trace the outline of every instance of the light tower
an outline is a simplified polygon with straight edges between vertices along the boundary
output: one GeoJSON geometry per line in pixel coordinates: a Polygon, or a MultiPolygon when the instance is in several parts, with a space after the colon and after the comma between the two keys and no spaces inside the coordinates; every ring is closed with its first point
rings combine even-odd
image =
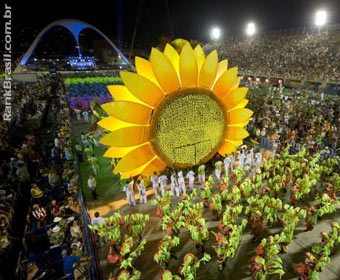
{"type": "Polygon", "coordinates": [[[253,36],[256,32],[256,30],[255,23],[251,22],[247,24],[246,30],[246,34],[249,36],[253,36]]]}
{"type": "Polygon", "coordinates": [[[315,25],[319,27],[324,26],[327,22],[327,12],[324,10],[320,10],[316,12],[315,17],[315,25]]]}
{"type": "Polygon", "coordinates": [[[216,27],[213,27],[211,30],[211,38],[212,40],[216,40],[220,39],[221,35],[221,31],[220,28],[216,27]]]}

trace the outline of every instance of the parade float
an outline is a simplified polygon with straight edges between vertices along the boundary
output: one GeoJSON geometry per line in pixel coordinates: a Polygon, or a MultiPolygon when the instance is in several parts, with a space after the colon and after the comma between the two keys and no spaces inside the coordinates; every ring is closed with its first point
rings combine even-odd
{"type": "Polygon", "coordinates": [[[112,158],[122,158],[114,169],[114,173],[120,173],[123,179],[141,174],[147,176],[163,171],[166,167],[179,168],[190,167],[207,162],[217,153],[224,156],[236,151],[236,147],[241,145],[243,141],[249,134],[244,128],[247,124],[252,114],[251,110],[245,108],[248,102],[246,98],[247,88],[239,87],[240,79],[237,75],[237,67],[228,68],[228,60],[218,61],[218,55],[216,49],[206,56],[199,44],[193,49],[187,41],[179,53],[168,43],[163,52],[153,47],[149,60],[137,56],[135,60],[136,73],[121,71],[120,76],[124,85],[113,85],[108,87],[114,101],[101,105],[109,116],[99,121],[98,125],[110,132],[99,141],[104,145],[109,147],[104,156],[112,158]]]}

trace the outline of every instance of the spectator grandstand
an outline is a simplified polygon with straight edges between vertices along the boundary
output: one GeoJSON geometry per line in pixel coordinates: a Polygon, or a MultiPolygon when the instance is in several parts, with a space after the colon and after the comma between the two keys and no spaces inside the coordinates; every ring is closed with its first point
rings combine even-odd
{"type": "Polygon", "coordinates": [[[245,75],[275,77],[288,79],[340,83],[340,28],[338,30],[299,34],[286,32],[280,32],[264,34],[253,37],[241,38],[228,38],[223,41],[209,44],[204,47],[208,52],[216,48],[222,59],[227,58],[230,66],[238,66],[239,72],[245,75]]]}
{"type": "Polygon", "coordinates": [[[79,190],[78,178],[74,161],[69,119],[69,112],[66,106],[66,98],[63,94],[63,84],[56,75],[44,78],[34,83],[25,83],[13,81],[14,94],[13,103],[15,115],[11,122],[1,121],[0,137],[1,141],[0,182],[0,266],[9,268],[1,274],[0,279],[82,279],[88,279],[89,275],[88,262],[88,246],[86,235],[84,231],[84,217],[79,190]]]}

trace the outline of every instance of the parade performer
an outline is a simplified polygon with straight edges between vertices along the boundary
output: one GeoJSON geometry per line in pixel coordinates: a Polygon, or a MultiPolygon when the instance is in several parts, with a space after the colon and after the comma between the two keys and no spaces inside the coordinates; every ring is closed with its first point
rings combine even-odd
{"type": "Polygon", "coordinates": [[[158,177],[156,172],[155,171],[153,176],[152,176],[150,180],[151,180],[153,189],[154,191],[155,197],[158,198],[158,190],[159,184],[158,177]]]}
{"type": "Polygon", "coordinates": [[[84,150],[85,155],[87,160],[89,160],[92,156],[93,152],[91,148],[87,146],[86,146],[84,150]]]}
{"type": "Polygon", "coordinates": [[[238,165],[242,170],[244,166],[244,163],[246,156],[244,152],[241,152],[238,157],[239,165],[238,165]]]}
{"type": "Polygon", "coordinates": [[[83,111],[82,114],[85,121],[89,123],[89,115],[87,111],[83,111]]]}
{"type": "Polygon", "coordinates": [[[195,279],[197,272],[198,268],[203,264],[209,262],[211,258],[209,254],[205,253],[201,259],[198,259],[195,255],[191,253],[187,253],[184,257],[183,260],[183,264],[180,268],[179,270],[179,274],[184,278],[182,279],[195,279]]]}
{"type": "Polygon", "coordinates": [[[144,180],[143,179],[137,183],[140,183],[138,184],[139,196],[139,200],[141,204],[147,204],[147,198],[146,191],[144,183],[144,180]]]}
{"type": "Polygon", "coordinates": [[[184,172],[180,171],[178,173],[178,184],[180,192],[181,193],[185,194],[186,192],[185,182],[184,180],[183,173],[184,172]]]}
{"type": "Polygon", "coordinates": [[[302,209],[306,210],[306,219],[305,217],[306,225],[306,231],[310,231],[313,230],[314,227],[313,226],[317,223],[317,219],[316,210],[313,205],[309,205],[311,206],[306,207],[308,206],[303,207],[302,209]]]}
{"type": "Polygon", "coordinates": [[[316,259],[311,253],[307,252],[306,251],[305,258],[305,262],[303,263],[297,263],[295,266],[295,271],[299,274],[301,275],[303,280],[308,280],[312,279],[310,277],[311,272],[314,268],[316,263],[316,259]]]}
{"type": "Polygon", "coordinates": [[[91,165],[92,170],[94,175],[97,176],[99,171],[99,159],[93,155],[94,156],[91,156],[88,160],[88,161],[91,165]]]}
{"type": "Polygon", "coordinates": [[[248,166],[252,167],[253,161],[253,147],[247,154],[246,156],[245,165],[248,166]]]}
{"type": "Polygon", "coordinates": [[[222,161],[217,161],[215,164],[215,174],[217,178],[218,182],[222,181],[221,180],[221,176],[222,168],[223,164],[222,161]]]}
{"type": "Polygon", "coordinates": [[[256,250],[256,255],[250,258],[252,279],[256,280],[257,279],[267,279],[268,276],[274,274],[279,274],[280,279],[286,273],[283,269],[283,264],[282,260],[279,256],[278,243],[278,235],[273,236],[269,236],[268,238],[264,238],[259,245],[256,250]]]}
{"type": "Polygon", "coordinates": [[[98,199],[97,198],[96,187],[96,180],[94,176],[93,175],[89,175],[88,182],[87,180],[88,187],[90,190],[92,194],[94,200],[98,199]]]}
{"type": "Polygon", "coordinates": [[[262,272],[264,271],[263,264],[257,261],[256,260],[260,257],[262,260],[265,256],[265,250],[263,246],[263,245],[260,244],[256,249],[256,255],[251,258],[249,262],[251,266],[251,271],[252,279],[256,279],[257,274],[262,272]]]}
{"type": "Polygon", "coordinates": [[[200,194],[201,200],[205,207],[206,205],[207,207],[207,202],[211,195],[210,183],[208,182],[206,182],[204,186],[201,187],[201,192],[200,194]]]}
{"type": "Polygon", "coordinates": [[[259,152],[255,154],[255,166],[256,170],[259,169],[262,161],[262,154],[259,152]]]}
{"type": "Polygon", "coordinates": [[[225,173],[226,175],[229,174],[229,166],[231,163],[231,156],[225,158],[223,164],[224,162],[225,173]]]}
{"type": "Polygon", "coordinates": [[[195,177],[195,173],[191,170],[186,174],[186,178],[189,180],[189,184],[188,186],[190,190],[192,190],[194,186],[195,177]]]}
{"type": "Polygon", "coordinates": [[[263,230],[263,221],[262,214],[260,211],[256,211],[253,216],[253,218],[250,222],[249,224],[251,228],[252,232],[254,236],[253,240],[252,241],[253,243],[258,241],[257,240],[261,237],[260,236],[263,230]]]}
{"type": "Polygon", "coordinates": [[[234,164],[235,160],[234,154],[232,154],[229,156],[230,160],[230,166],[232,172],[234,168],[234,164]]]}
{"type": "Polygon", "coordinates": [[[198,169],[198,179],[201,184],[204,185],[205,181],[205,164],[204,166],[203,164],[199,166],[198,169]]]}
{"type": "Polygon", "coordinates": [[[170,258],[177,259],[176,255],[173,252],[173,248],[174,248],[179,245],[180,241],[179,237],[175,236],[167,235],[167,233],[159,243],[158,248],[156,252],[153,257],[153,260],[160,265],[163,270],[167,268],[169,264],[170,258]]]}
{"type": "Polygon", "coordinates": [[[126,195],[129,205],[135,206],[136,204],[134,196],[134,189],[133,191],[134,180],[131,178],[130,182],[124,186],[123,190],[126,194],[126,195]]]}
{"type": "MultiPolygon", "coordinates": [[[[176,173],[174,172],[171,176],[171,180],[170,189],[173,194],[175,194],[176,189],[179,191],[179,189],[175,187],[177,186],[177,182],[176,173]]],[[[179,192],[178,193],[178,195],[176,191],[176,196],[179,196],[179,192]]]]}
{"type": "Polygon", "coordinates": [[[166,192],[167,182],[168,179],[166,175],[162,174],[164,175],[161,175],[158,179],[158,181],[160,185],[162,197],[164,197],[166,192]]]}

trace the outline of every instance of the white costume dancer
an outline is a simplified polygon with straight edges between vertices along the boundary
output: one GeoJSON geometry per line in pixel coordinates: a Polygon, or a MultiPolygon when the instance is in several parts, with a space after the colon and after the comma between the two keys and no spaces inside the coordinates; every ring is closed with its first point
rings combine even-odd
{"type": "Polygon", "coordinates": [[[252,167],[253,161],[253,149],[251,149],[247,154],[246,156],[245,165],[247,165],[251,167],[252,167]]]}
{"type": "Polygon", "coordinates": [[[232,153],[229,157],[230,159],[230,163],[231,171],[233,171],[233,170],[235,159],[233,154],[232,153]]]}
{"type": "Polygon", "coordinates": [[[226,174],[230,173],[229,172],[229,167],[231,162],[231,158],[230,157],[226,157],[224,160],[225,175],[226,174]]]}
{"type": "Polygon", "coordinates": [[[192,190],[194,186],[195,177],[195,173],[191,170],[186,174],[186,177],[189,181],[189,189],[192,190]]]}
{"type": "Polygon", "coordinates": [[[87,111],[83,111],[82,114],[84,118],[85,121],[88,122],[89,122],[89,116],[87,111]]]}
{"type": "Polygon", "coordinates": [[[246,157],[244,153],[242,152],[241,152],[238,157],[239,162],[239,166],[242,170],[244,166],[245,157],[246,157]]]}
{"type": "Polygon", "coordinates": [[[205,165],[200,165],[198,168],[198,179],[200,183],[204,184],[205,180],[205,165]]]}
{"type": "Polygon", "coordinates": [[[185,182],[184,180],[183,173],[184,172],[180,171],[178,173],[178,183],[180,191],[180,192],[185,194],[186,192],[185,182]]]}
{"type": "Polygon", "coordinates": [[[262,154],[259,152],[255,154],[255,158],[256,160],[255,162],[256,168],[257,170],[260,166],[262,161],[262,154]]]}
{"type": "Polygon", "coordinates": [[[138,184],[139,196],[139,202],[142,204],[147,204],[147,198],[146,191],[144,183],[144,182],[143,178],[140,182],[139,186],[138,184]]]}
{"type": "Polygon", "coordinates": [[[129,183],[124,186],[123,191],[126,192],[126,195],[129,205],[131,205],[135,206],[136,204],[134,196],[133,186],[134,182],[132,179],[129,183]]]}
{"type": "Polygon", "coordinates": [[[151,178],[152,185],[156,199],[158,196],[158,177],[156,173],[156,171],[153,176],[151,178]]]}
{"type": "Polygon", "coordinates": [[[223,165],[222,161],[217,161],[215,164],[215,174],[217,178],[218,181],[222,180],[221,179],[222,165],[223,165]]]}
{"type": "Polygon", "coordinates": [[[171,176],[171,180],[170,189],[173,194],[177,196],[179,196],[179,190],[178,186],[176,189],[177,183],[176,173],[173,173],[171,176]],[[178,195],[177,194],[178,191],[178,195]]]}
{"type": "Polygon", "coordinates": [[[168,180],[166,175],[161,175],[158,179],[159,185],[160,183],[161,193],[164,198],[165,195],[167,183],[167,179],[168,180]]]}
{"type": "Polygon", "coordinates": [[[80,116],[81,110],[77,109],[74,109],[74,110],[76,114],[77,120],[81,120],[81,114],[80,116]]]}

